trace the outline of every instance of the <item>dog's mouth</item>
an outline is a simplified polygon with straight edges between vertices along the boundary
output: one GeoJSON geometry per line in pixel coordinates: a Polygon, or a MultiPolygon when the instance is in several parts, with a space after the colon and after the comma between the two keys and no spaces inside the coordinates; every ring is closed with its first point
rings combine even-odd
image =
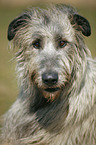
{"type": "Polygon", "coordinates": [[[53,93],[60,90],[60,88],[46,88],[45,91],[51,93],[53,93]]]}
{"type": "Polygon", "coordinates": [[[42,91],[43,95],[47,100],[52,102],[56,100],[60,95],[61,89],[58,87],[54,88],[46,88],[42,91]]]}

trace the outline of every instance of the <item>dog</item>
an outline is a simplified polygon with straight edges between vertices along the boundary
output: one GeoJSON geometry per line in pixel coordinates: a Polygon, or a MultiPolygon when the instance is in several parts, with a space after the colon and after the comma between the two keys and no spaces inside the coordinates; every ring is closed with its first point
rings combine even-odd
{"type": "Polygon", "coordinates": [[[4,116],[4,124],[2,128],[1,139],[2,137],[2,144],[21,145],[27,145],[31,144],[36,145],[95,145],[96,143],[96,60],[92,58],[90,51],[85,44],[84,40],[84,36],[89,37],[91,34],[91,28],[89,23],[87,19],[79,15],[76,9],[73,8],[73,7],[62,4],[57,4],[44,9],[36,8],[29,9],[29,10],[24,12],[10,23],[8,29],[8,39],[12,45],[15,49],[15,56],[17,63],[16,67],[18,79],[19,91],[19,95],[16,101],[9,110],[4,116]]]}

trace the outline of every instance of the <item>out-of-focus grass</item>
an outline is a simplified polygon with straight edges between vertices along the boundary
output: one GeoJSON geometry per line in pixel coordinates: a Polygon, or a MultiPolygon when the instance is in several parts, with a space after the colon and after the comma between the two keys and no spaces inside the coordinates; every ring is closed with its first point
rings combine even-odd
{"type": "Polygon", "coordinates": [[[8,50],[7,48],[8,44],[7,37],[7,31],[8,25],[13,18],[18,14],[20,10],[18,9],[12,9],[0,8],[0,115],[4,113],[9,107],[15,99],[18,91],[17,90],[17,86],[15,74],[14,69],[15,71],[14,63],[9,60],[11,60],[13,56],[12,55],[8,50]]]}
{"type": "MultiPolygon", "coordinates": [[[[8,24],[21,12],[23,8],[14,8],[16,9],[8,8],[0,8],[0,115],[1,115],[8,110],[9,107],[14,101],[15,100],[18,93],[16,77],[14,63],[10,61],[13,56],[12,55],[7,49],[8,42],[7,39],[7,32],[8,24]]],[[[92,33],[91,37],[87,38],[86,37],[86,42],[91,51],[93,56],[96,56],[96,23],[96,10],[94,9],[81,9],[79,8],[80,13],[88,19],[89,19],[90,22],[92,27],[92,33]]]]}

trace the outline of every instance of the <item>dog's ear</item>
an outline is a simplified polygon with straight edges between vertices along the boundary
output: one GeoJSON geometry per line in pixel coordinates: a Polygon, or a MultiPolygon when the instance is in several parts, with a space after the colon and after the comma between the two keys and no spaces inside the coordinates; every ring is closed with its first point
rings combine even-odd
{"type": "Polygon", "coordinates": [[[76,25],[76,29],[79,31],[81,31],[83,35],[88,36],[92,35],[91,34],[91,28],[89,23],[88,20],[81,16],[77,14],[74,14],[73,16],[73,20],[76,25]]]}
{"type": "Polygon", "coordinates": [[[22,27],[26,26],[28,21],[28,19],[30,19],[29,15],[25,13],[26,14],[23,14],[20,16],[16,18],[9,24],[7,37],[10,42],[14,37],[17,31],[22,27]]]}

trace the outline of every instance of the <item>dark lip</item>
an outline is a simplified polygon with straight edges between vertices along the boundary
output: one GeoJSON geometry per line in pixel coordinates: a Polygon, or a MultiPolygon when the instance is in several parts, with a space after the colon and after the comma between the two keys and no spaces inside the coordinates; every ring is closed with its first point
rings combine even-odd
{"type": "Polygon", "coordinates": [[[45,91],[49,92],[52,93],[50,92],[55,92],[59,90],[61,88],[46,88],[45,91]]]}

